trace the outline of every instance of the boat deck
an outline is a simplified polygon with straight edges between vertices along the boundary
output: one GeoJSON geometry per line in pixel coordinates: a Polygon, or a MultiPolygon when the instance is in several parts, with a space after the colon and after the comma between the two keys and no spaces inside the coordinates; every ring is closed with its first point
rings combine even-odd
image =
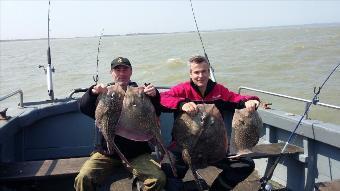
{"type": "MultiPolygon", "coordinates": [[[[28,190],[42,190],[57,191],[61,190],[66,191],[73,191],[73,184],[75,175],[65,177],[55,177],[47,179],[37,180],[28,180],[21,182],[18,186],[18,184],[14,182],[7,184],[8,188],[15,188],[15,190],[25,191],[28,190]]],[[[131,186],[132,179],[129,178],[129,174],[125,171],[126,170],[122,168],[117,170],[119,171],[122,179],[116,181],[111,184],[109,183],[103,186],[98,190],[105,191],[126,191],[131,190],[131,186]]],[[[233,189],[233,191],[258,191],[260,185],[258,180],[260,178],[257,171],[254,171],[246,180],[242,182],[233,189]]],[[[206,179],[207,184],[210,185],[215,177],[216,177],[221,170],[214,167],[209,167],[205,169],[199,171],[206,179]]],[[[191,172],[190,174],[189,170],[184,180],[185,182],[183,191],[197,191],[196,185],[192,178],[191,172]]],[[[290,191],[284,187],[274,182],[271,182],[273,186],[273,191],[290,191]]],[[[106,182],[114,181],[111,179],[106,182]]]]}
{"type": "Polygon", "coordinates": [[[333,191],[340,190],[340,179],[336,180],[327,182],[322,182],[316,183],[315,189],[318,191],[333,191]]]}

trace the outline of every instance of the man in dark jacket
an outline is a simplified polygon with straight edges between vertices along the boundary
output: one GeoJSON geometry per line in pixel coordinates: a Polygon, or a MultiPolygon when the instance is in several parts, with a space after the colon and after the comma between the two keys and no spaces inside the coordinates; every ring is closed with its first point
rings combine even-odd
{"type": "MultiPolygon", "coordinates": [[[[118,147],[124,156],[128,159],[132,166],[133,172],[140,180],[144,182],[142,187],[144,191],[157,191],[162,189],[166,183],[166,179],[165,175],[157,163],[152,159],[150,153],[152,152],[147,141],[136,141],[128,139],[118,135],[115,135],[115,142],[118,147]]],[[[102,184],[110,174],[114,173],[114,168],[122,166],[122,162],[116,152],[109,156],[106,155],[107,151],[106,141],[103,137],[100,146],[94,151],[89,160],[85,162],[75,180],[74,186],[77,191],[90,191],[95,190],[96,186],[102,184]]],[[[137,87],[137,83],[129,81],[132,74],[132,67],[130,62],[127,58],[119,57],[111,61],[111,74],[113,79],[113,83],[118,83],[122,86],[133,86],[137,87]]],[[[90,87],[80,100],[80,110],[85,114],[94,119],[96,107],[96,101],[99,94],[107,92],[107,86],[101,84],[90,87]]],[[[160,97],[159,93],[155,87],[151,84],[144,87],[144,93],[150,97],[152,102],[155,107],[157,115],[160,115],[159,105],[160,97]]]]}
{"type": "MultiPolygon", "coordinates": [[[[220,111],[220,113],[225,110],[233,111],[236,109],[248,108],[250,110],[255,110],[259,104],[259,98],[255,96],[243,96],[230,91],[222,85],[214,82],[209,79],[210,69],[208,62],[204,56],[195,56],[189,59],[190,69],[190,81],[179,84],[173,87],[168,91],[161,93],[161,105],[165,107],[167,111],[174,112],[175,118],[179,112],[186,112],[191,115],[198,113],[197,103],[206,103],[215,104],[220,111]]],[[[211,186],[210,191],[223,191],[230,190],[236,186],[240,182],[247,178],[252,172],[255,166],[253,161],[249,158],[239,157],[232,158],[225,158],[213,165],[223,169],[223,170],[215,180],[211,186]]],[[[164,165],[162,167],[168,177],[167,190],[170,191],[180,190],[182,186],[182,182],[181,180],[185,175],[188,169],[188,165],[184,163],[180,150],[176,144],[176,140],[173,140],[168,149],[173,153],[176,158],[176,165],[178,178],[175,178],[170,171],[168,166],[164,165]]]]}

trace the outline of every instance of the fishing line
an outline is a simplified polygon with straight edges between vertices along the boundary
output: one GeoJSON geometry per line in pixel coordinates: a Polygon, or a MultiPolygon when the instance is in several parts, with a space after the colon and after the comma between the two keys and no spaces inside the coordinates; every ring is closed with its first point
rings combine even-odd
{"type": "MultiPolygon", "coordinates": [[[[209,58],[208,57],[206,53],[205,47],[200,33],[200,30],[199,30],[196,18],[194,11],[193,4],[192,6],[192,2],[193,1],[189,0],[190,1],[191,9],[195,24],[197,32],[199,36],[200,41],[204,52],[204,54],[207,60],[210,67],[210,75],[212,79],[212,81],[216,82],[216,81],[215,77],[213,73],[214,71],[210,64],[209,58]]],[[[201,101],[202,100],[204,111],[205,109],[205,103],[202,97],[201,101]]]]}
{"type": "Polygon", "coordinates": [[[200,32],[200,30],[199,30],[196,18],[194,11],[193,4],[192,6],[192,2],[193,1],[189,0],[190,1],[191,9],[195,24],[197,32],[199,36],[200,40],[204,53],[205,56],[210,67],[210,76],[212,80],[212,81],[216,82],[216,80],[214,74],[214,70],[211,65],[207,54],[205,49],[204,45],[200,32]]]}
{"type": "Polygon", "coordinates": [[[282,154],[284,153],[291,140],[302,121],[308,112],[312,104],[316,105],[319,101],[319,97],[318,97],[321,91],[321,90],[325,84],[336,70],[340,65],[340,62],[331,72],[323,82],[321,86],[317,88],[315,86],[314,89],[314,95],[311,101],[307,106],[304,113],[301,117],[295,128],[290,135],[285,145],[281,151],[280,154],[274,162],[272,166],[269,170],[260,180],[261,187],[260,187],[259,191],[264,191],[271,190],[271,187],[267,184],[268,182],[271,178],[273,174],[276,167],[280,161],[283,156],[282,154]]]}
{"type": "Polygon", "coordinates": [[[99,38],[97,52],[96,68],[96,74],[97,75],[93,76],[94,83],[95,81],[95,85],[97,85],[97,83],[99,80],[99,74],[98,70],[99,66],[99,58],[100,48],[102,36],[103,36],[104,29],[103,27],[101,34],[99,38]]]}

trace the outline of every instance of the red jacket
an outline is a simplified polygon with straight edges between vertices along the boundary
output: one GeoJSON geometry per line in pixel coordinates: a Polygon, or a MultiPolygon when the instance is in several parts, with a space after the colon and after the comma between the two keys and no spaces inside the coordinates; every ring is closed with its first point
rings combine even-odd
{"type": "MultiPolygon", "coordinates": [[[[173,87],[168,91],[161,93],[161,105],[166,108],[163,108],[163,111],[169,111],[174,112],[174,117],[176,117],[181,110],[182,103],[189,102],[191,101],[197,103],[214,103],[219,110],[221,114],[223,111],[228,110],[232,112],[236,109],[240,109],[245,108],[245,102],[249,100],[259,100],[258,96],[243,96],[230,91],[222,85],[209,80],[204,95],[201,94],[197,86],[191,81],[184,82],[177,85],[173,87]]],[[[167,147],[172,151],[178,151],[177,145],[175,140],[172,140],[171,144],[167,147]]]]}
{"type": "Polygon", "coordinates": [[[184,82],[177,85],[173,87],[168,91],[161,93],[161,105],[168,109],[174,110],[179,108],[181,102],[188,102],[192,101],[198,103],[213,103],[217,106],[219,110],[227,110],[240,109],[245,108],[245,102],[249,100],[259,100],[258,96],[243,96],[228,90],[227,88],[222,85],[209,80],[207,86],[206,92],[202,96],[197,86],[191,81],[184,82]]]}

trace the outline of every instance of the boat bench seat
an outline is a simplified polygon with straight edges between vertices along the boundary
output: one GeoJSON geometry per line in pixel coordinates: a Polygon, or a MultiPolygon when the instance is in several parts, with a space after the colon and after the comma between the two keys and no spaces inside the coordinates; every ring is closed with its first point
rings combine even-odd
{"type": "MultiPolygon", "coordinates": [[[[72,188],[74,177],[78,174],[81,167],[89,157],[82,157],[80,158],[73,158],[49,160],[4,163],[0,163],[0,185],[16,186],[18,182],[47,180],[53,177],[68,177],[72,180],[69,184],[68,187],[72,188]]],[[[123,168],[119,168],[116,172],[99,190],[130,190],[132,181],[129,172],[123,168]]],[[[256,146],[251,150],[254,152],[246,155],[254,159],[263,158],[274,158],[280,156],[280,153],[284,145],[283,143],[275,143],[271,144],[261,144],[256,146]]],[[[202,174],[207,184],[210,185],[214,180],[221,170],[212,166],[205,169],[200,169],[200,174],[202,174]]],[[[189,171],[184,179],[185,183],[185,190],[190,190],[196,185],[190,172],[189,171]]],[[[289,145],[284,155],[291,155],[303,153],[303,149],[292,145],[289,145]]],[[[324,191],[328,189],[323,188],[319,190],[324,191]]],[[[337,186],[340,185],[339,181],[337,186]]]]}
{"type": "Polygon", "coordinates": [[[0,163],[0,183],[18,181],[33,180],[31,179],[37,180],[47,178],[54,176],[70,176],[78,174],[81,167],[84,163],[89,157],[82,157],[80,158],[57,159],[53,160],[31,161],[20,162],[6,163],[0,163]]]}
{"type": "MultiPolygon", "coordinates": [[[[1,191],[2,185],[7,186],[10,188],[14,187],[15,188],[29,185],[28,188],[34,187],[41,188],[41,190],[64,190],[66,189],[64,187],[68,188],[67,190],[73,190],[73,181],[82,166],[89,157],[80,157],[82,158],[77,158],[57,159],[53,160],[31,161],[20,162],[6,163],[0,163],[0,189],[1,191]],[[53,189],[50,187],[50,183],[55,184],[57,183],[53,189]],[[47,184],[42,183],[44,180],[47,184]],[[55,183],[51,183],[54,179],[55,183]],[[54,178],[53,180],[50,178],[54,178]]],[[[103,185],[98,187],[99,190],[120,190],[131,190],[132,182],[131,178],[132,178],[131,174],[123,167],[115,169],[116,174],[111,175],[108,179],[103,185]],[[110,183],[114,182],[114,184],[110,183]]]]}
{"type": "Polygon", "coordinates": [[[336,179],[338,180],[335,180],[327,182],[320,182],[315,184],[315,189],[318,191],[331,191],[340,190],[340,179],[336,179]]]}
{"type": "MultiPolygon", "coordinates": [[[[83,157],[79,158],[57,159],[53,160],[31,161],[20,162],[6,163],[0,163],[0,182],[9,181],[16,181],[34,179],[40,179],[47,178],[53,176],[67,176],[74,175],[78,174],[81,167],[88,158],[89,157],[83,157]]],[[[271,144],[263,144],[257,145],[252,149],[252,153],[245,154],[245,156],[255,159],[276,157],[281,155],[281,151],[285,143],[273,143],[271,144]]],[[[291,155],[303,153],[303,149],[299,147],[293,145],[289,145],[283,155],[291,155]]]]}
{"type": "Polygon", "coordinates": [[[304,153],[303,148],[293,145],[289,144],[286,149],[284,153],[280,153],[283,148],[285,144],[286,143],[272,143],[268,144],[259,144],[252,148],[252,153],[245,154],[241,156],[246,156],[252,158],[252,159],[267,158],[273,158],[277,157],[281,155],[295,155],[304,153]]]}

